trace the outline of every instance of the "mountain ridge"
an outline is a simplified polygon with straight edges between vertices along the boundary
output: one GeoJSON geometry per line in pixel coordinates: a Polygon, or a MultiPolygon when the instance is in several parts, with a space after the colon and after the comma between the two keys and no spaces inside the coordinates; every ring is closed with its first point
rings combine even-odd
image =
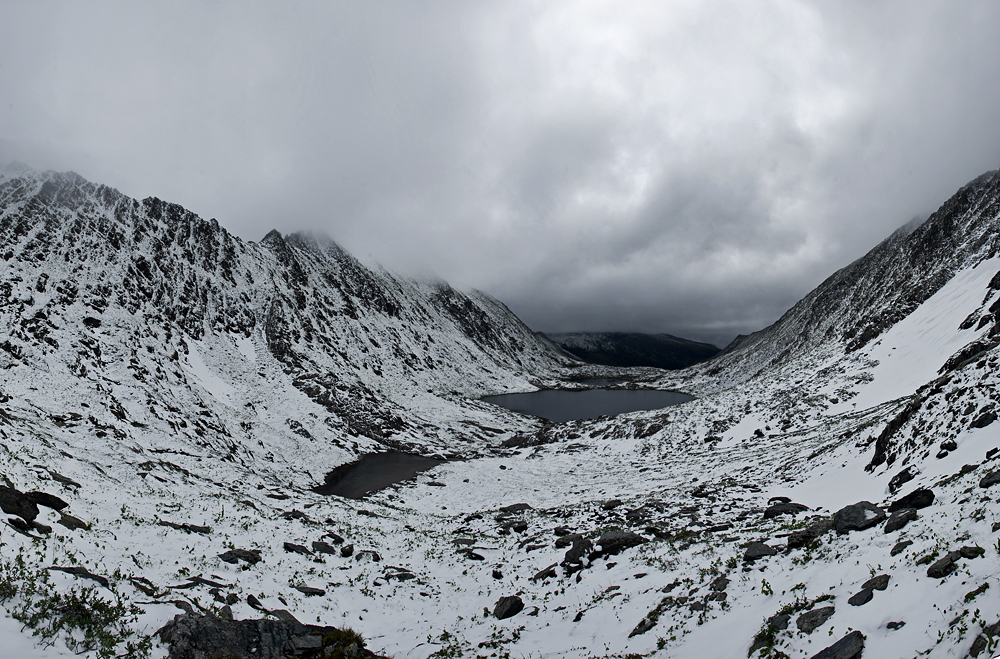
{"type": "Polygon", "coordinates": [[[713,345],[681,338],[666,333],[650,334],[631,332],[576,332],[572,333],[545,333],[546,337],[571,354],[587,362],[609,366],[631,367],[644,366],[673,370],[682,369],[695,363],[709,359],[718,353],[719,349],[713,345]]]}
{"type": "MultiPolygon", "coordinates": [[[[415,658],[496,655],[683,658],[692,656],[813,657],[840,638],[863,646],[864,656],[980,656],[992,642],[1000,594],[990,587],[999,522],[990,487],[1000,480],[1000,344],[996,321],[1000,308],[1000,182],[995,172],[974,179],[921,225],[902,228],[809,293],[774,325],[685,370],[617,369],[581,364],[523,325],[501,301],[367,268],[330,240],[310,234],[270,232],[260,243],[244,242],[182,207],[153,198],[137,201],[71,174],[21,172],[0,181],[0,447],[4,510],[1,605],[25,626],[73,643],[45,603],[89,597],[76,580],[95,580],[106,598],[124,603],[104,655],[183,656],[184,648],[150,640],[177,613],[248,619],[269,615],[355,627],[384,655],[415,658]],[[697,398],[670,408],[554,425],[478,401],[486,393],[581,387],[579,379],[613,375],[623,386],[683,390],[697,398]],[[325,473],[361,455],[390,449],[448,458],[441,465],[358,501],[315,493],[325,473]]],[[[47,651],[13,628],[9,635],[42,657],[47,651]]]]}

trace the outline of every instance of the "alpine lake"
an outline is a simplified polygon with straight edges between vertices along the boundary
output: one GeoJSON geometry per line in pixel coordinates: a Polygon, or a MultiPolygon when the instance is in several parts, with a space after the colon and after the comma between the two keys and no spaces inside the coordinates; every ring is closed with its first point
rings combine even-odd
{"type": "MultiPolygon", "coordinates": [[[[491,396],[483,398],[484,402],[500,406],[517,413],[539,417],[553,423],[617,415],[630,412],[660,409],[692,400],[693,396],[677,392],[645,389],[613,389],[594,388],[578,390],[541,390],[533,392],[491,396]]],[[[327,474],[323,485],[313,488],[317,493],[357,499],[394,484],[411,478],[420,472],[444,463],[443,460],[394,451],[367,454],[353,462],[342,465],[327,474]]],[[[586,385],[606,386],[611,383],[606,380],[585,381],[586,385]]]]}

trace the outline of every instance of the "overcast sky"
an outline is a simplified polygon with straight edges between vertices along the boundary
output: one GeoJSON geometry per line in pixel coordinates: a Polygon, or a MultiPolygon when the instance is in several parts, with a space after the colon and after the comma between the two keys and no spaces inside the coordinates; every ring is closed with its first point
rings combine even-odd
{"type": "Polygon", "coordinates": [[[795,0],[639,2],[273,2],[0,2],[0,162],[16,158],[38,169],[70,169],[136,197],[155,196],[180,203],[251,241],[270,231],[322,230],[363,260],[404,274],[447,279],[456,286],[480,288],[502,299],[536,331],[662,331],[719,344],[766,325],[834,271],[858,257],[915,215],[928,215],[969,179],[1000,164],[1000,2],[800,2],[795,0]]]}

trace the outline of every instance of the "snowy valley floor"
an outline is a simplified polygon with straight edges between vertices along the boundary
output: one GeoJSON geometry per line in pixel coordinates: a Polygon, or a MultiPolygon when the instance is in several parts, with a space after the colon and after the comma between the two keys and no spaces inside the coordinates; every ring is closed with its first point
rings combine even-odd
{"type": "MultiPolygon", "coordinates": [[[[864,412],[829,416],[809,429],[723,447],[705,446],[653,451],[641,440],[580,438],[444,465],[361,502],[316,495],[299,483],[275,487],[279,475],[213,465],[210,479],[199,455],[169,455],[142,474],[106,455],[64,457],[66,435],[52,434],[41,444],[33,434],[6,428],[7,477],[21,491],[42,490],[61,496],[90,528],[71,530],[57,524],[60,514],[43,507],[39,521],[55,529],[49,537],[32,538],[5,524],[0,539],[7,576],[17,556],[24,557],[26,574],[45,575],[52,591],[91,588],[109,602],[117,597],[139,608],[126,630],[149,635],[184,608],[219,611],[230,593],[235,618],[262,617],[247,601],[251,594],[268,610],[287,610],[302,622],[353,627],[367,639],[369,648],[392,657],[468,656],[473,657],[745,656],[766,620],[783,609],[834,606],[837,612],[810,634],[799,632],[793,620],[759,656],[810,657],[854,629],[865,633],[865,657],[963,657],[984,624],[993,624],[999,610],[996,490],[977,487],[980,479],[1000,462],[984,462],[986,451],[1000,445],[1000,424],[965,432],[955,452],[930,464],[898,494],[922,485],[934,489],[936,501],[902,530],[887,534],[880,526],[842,536],[827,532],[814,547],[785,551],[787,534],[858,500],[887,503],[886,480],[863,471],[871,452],[859,450],[845,430],[865,423],[864,412]],[[558,527],[596,541],[603,532],[615,529],[635,532],[646,542],[568,573],[562,563],[569,546],[556,547],[558,527]],[[939,557],[962,546],[982,546],[986,557],[959,560],[957,571],[942,579],[931,578],[917,560],[931,553],[939,557]],[[763,521],[768,499],[781,494],[813,511],[763,521]],[[847,602],[871,576],[890,574],[888,588],[857,608],[847,602]],[[518,594],[526,608],[513,618],[498,620],[491,613],[499,597],[518,594]],[[111,579],[110,589],[71,574],[43,569],[52,566],[80,566],[111,579]],[[745,546],[757,540],[782,550],[778,554],[744,565],[745,546]],[[217,556],[232,548],[260,551],[261,562],[228,564],[217,556]],[[299,553],[285,542],[311,550],[314,541],[326,542],[335,553],[299,553]],[[96,478],[82,468],[89,459],[105,475],[96,478]],[[192,576],[223,585],[213,594],[211,584],[191,584],[192,576]],[[722,591],[710,588],[720,575],[730,579],[722,591]],[[891,551],[902,539],[913,543],[894,556],[891,551]],[[532,508],[505,512],[499,508],[520,503],[532,508]],[[317,588],[325,594],[307,595],[294,586],[317,588]],[[648,630],[629,637],[645,618],[648,630]],[[53,471],[80,485],[53,480],[53,471]],[[896,631],[885,626],[897,620],[906,624],[896,631]],[[822,461],[808,458],[822,448],[822,461]],[[551,565],[551,575],[533,579],[551,565]]],[[[60,636],[49,649],[32,648],[32,637],[12,634],[20,625],[7,617],[0,624],[12,656],[39,657],[71,655],[60,636]]],[[[17,594],[4,605],[11,611],[28,601],[17,594]]],[[[874,424],[887,413],[877,407],[869,412],[874,424]]],[[[151,656],[165,656],[166,648],[154,644],[151,656]]]]}

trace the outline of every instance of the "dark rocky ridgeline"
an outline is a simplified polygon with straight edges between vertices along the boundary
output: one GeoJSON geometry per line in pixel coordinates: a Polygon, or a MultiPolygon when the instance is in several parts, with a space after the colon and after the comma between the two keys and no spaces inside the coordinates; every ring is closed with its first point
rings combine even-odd
{"type": "Polygon", "coordinates": [[[317,659],[378,658],[376,654],[365,648],[364,639],[353,630],[303,624],[290,620],[275,620],[269,619],[232,621],[209,615],[178,615],[157,632],[163,642],[169,643],[169,659],[204,659],[208,658],[247,659],[317,659]]]}
{"type": "Polygon", "coordinates": [[[653,367],[670,370],[681,369],[709,359],[719,353],[719,348],[713,345],[689,340],[667,334],[651,334],[616,332],[583,332],[577,333],[544,334],[546,338],[570,354],[584,361],[595,364],[622,367],[653,367]]]}
{"type": "MultiPolygon", "coordinates": [[[[398,437],[409,427],[408,412],[388,398],[383,383],[478,396],[492,391],[498,372],[525,377],[554,372],[575,363],[529,329],[500,302],[480,292],[461,293],[442,283],[425,284],[364,266],[329,239],[305,234],[270,233],[258,244],[233,237],[214,220],[206,220],[179,206],[152,197],[139,201],[73,174],[25,171],[0,181],[0,322],[0,365],[71,374],[87,387],[86,377],[108,375],[109,354],[126,361],[134,383],[171,412],[170,427],[235,458],[239,454],[234,428],[200,410],[187,410],[170,392],[153,390],[174,379],[187,382],[180,365],[191,341],[211,335],[262,336],[267,349],[289,375],[293,385],[327,411],[326,425],[398,450],[413,448],[398,437]]],[[[105,409],[66,423],[90,422],[98,436],[123,439],[140,420],[129,417],[128,407],[111,395],[103,396],[105,409]]],[[[288,421],[296,433],[308,438],[307,429],[288,421]]]]}
{"type": "Polygon", "coordinates": [[[916,220],[902,227],[864,256],[832,275],[768,328],[737,339],[713,360],[693,368],[719,376],[718,387],[722,389],[747,380],[763,368],[781,364],[822,344],[832,341],[841,343],[848,352],[860,349],[915,309],[943,286],[958,269],[973,264],[977,258],[997,253],[998,236],[996,219],[1000,210],[1000,172],[989,172],[977,178],[962,188],[925,221],[916,220]]]}

